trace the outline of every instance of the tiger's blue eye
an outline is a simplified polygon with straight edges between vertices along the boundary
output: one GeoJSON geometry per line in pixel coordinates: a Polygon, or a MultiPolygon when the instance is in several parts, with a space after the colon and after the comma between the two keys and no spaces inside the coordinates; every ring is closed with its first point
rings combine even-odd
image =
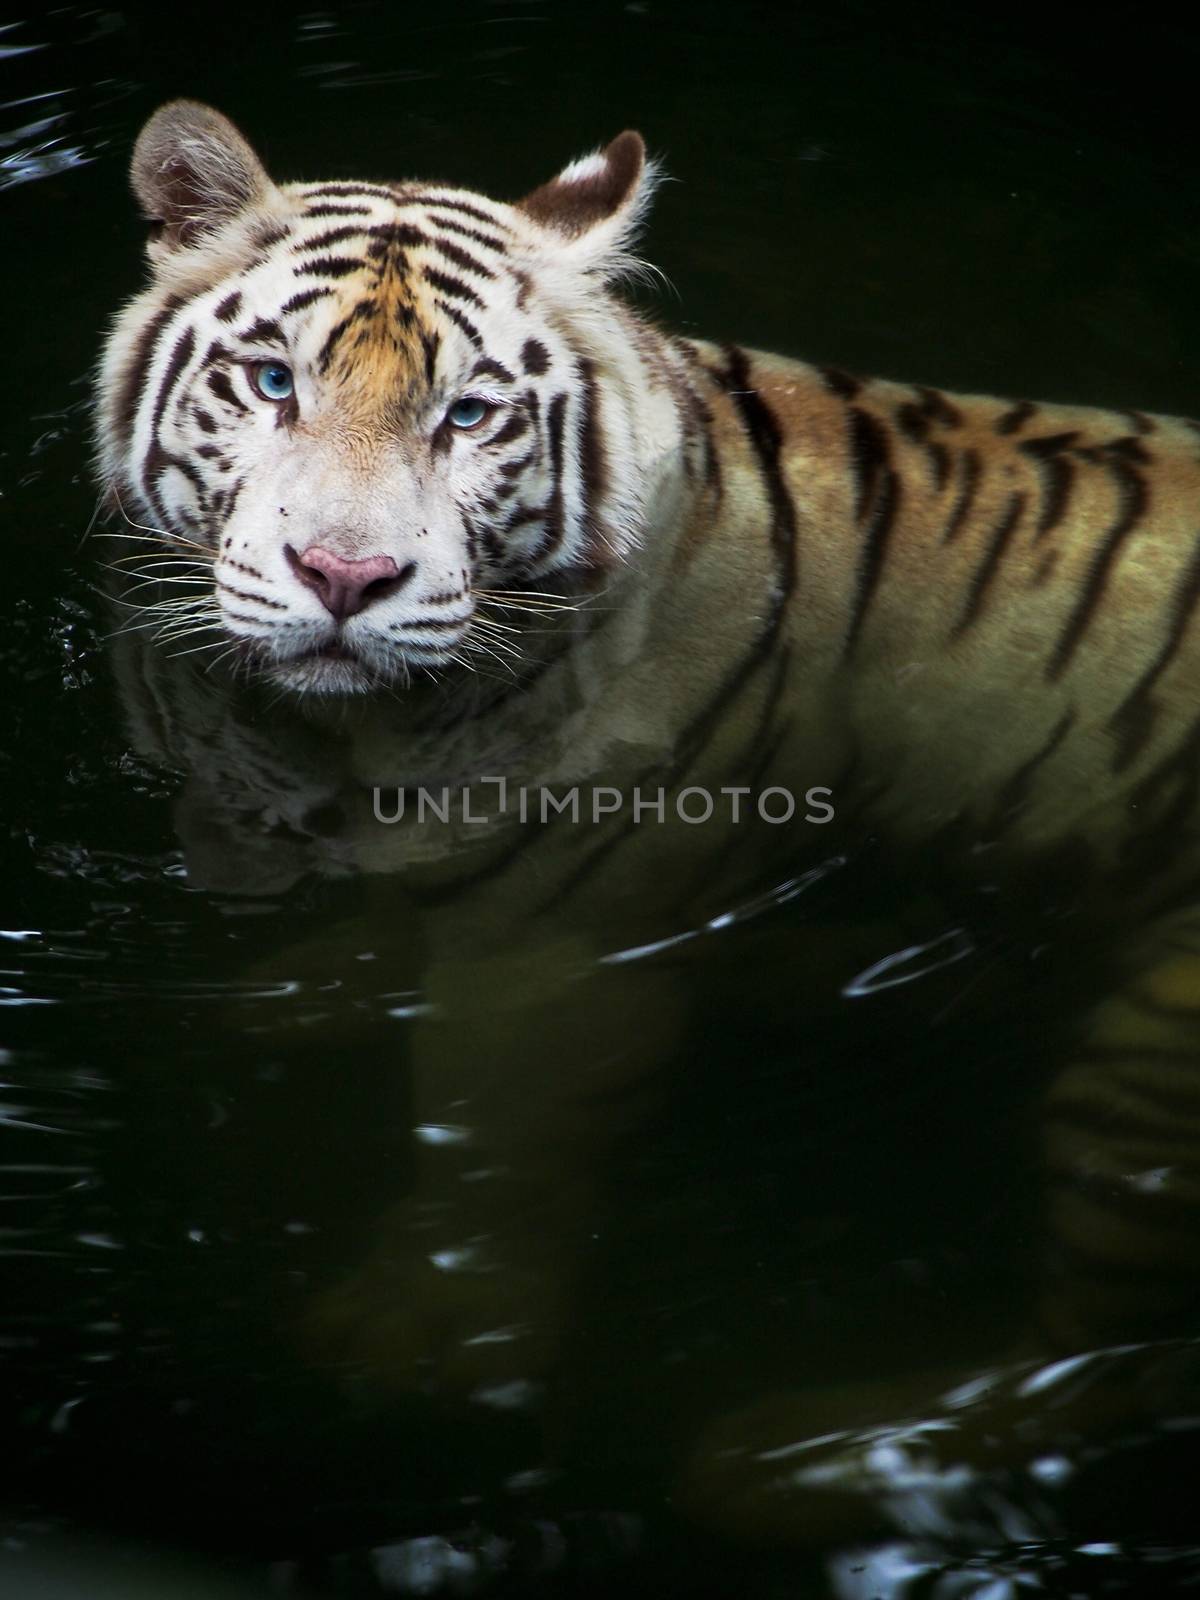
{"type": "Polygon", "coordinates": [[[294,381],[291,369],[282,363],[271,361],[264,361],[254,365],[251,375],[253,384],[257,392],[264,398],[271,401],[285,401],[294,394],[294,381]]]}
{"type": "Polygon", "coordinates": [[[478,398],[468,396],[461,398],[450,407],[447,413],[447,418],[454,427],[465,430],[473,429],[483,421],[491,409],[486,402],[478,398]]]}

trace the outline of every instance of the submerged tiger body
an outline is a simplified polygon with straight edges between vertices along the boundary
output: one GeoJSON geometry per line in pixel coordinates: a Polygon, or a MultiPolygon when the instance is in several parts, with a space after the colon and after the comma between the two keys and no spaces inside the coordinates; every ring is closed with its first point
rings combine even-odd
{"type": "MultiPolygon", "coordinates": [[[[263,889],[306,870],[401,874],[402,890],[439,920],[430,990],[452,1009],[455,986],[499,970],[490,995],[511,983],[513,962],[496,961],[518,925],[527,950],[560,950],[572,972],[633,930],[650,938],[718,915],[738,886],[878,836],[923,878],[1052,908],[1054,936],[1104,944],[1114,977],[1050,1094],[1045,1121],[1058,1266],[1043,1318],[1060,1347],[1076,1348],[1129,1324],[1130,1295],[1110,1304],[1101,1282],[1112,1261],[1162,1269],[1134,1310],[1187,1312],[1200,1251],[1196,1193],[1200,1152],[1200,623],[1200,427],[1165,417],[946,394],[661,334],[613,295],[654,178],[630,133],[512,206],[438,183],[272,183],[235,129],[208,109],[178,101],[152,118],[135,153],[134,185],[153,224],[152,282],[119,316],[104,353],[97,406],[100,476],[128,521],[170,555],[143,559],[141,572],[196,583],[176,601],[135,595],[164,648],[212,638],[239,671],[227,686],[180,663],[194,689],[128,688],[158,753],[197,774],[239,887],[256,887],[247,818],[282,818],[307,847],[261,871],[263,889]],[[636,826],[627,805],[582,827],[381,828],[369,805],[373,786],[464,785],[494,773],[522,786],[606,783],[626,793],[827,791],[838,816],[832,829],[770,826],[723,804],[709,825],[636,826]],[[252,726],[228,709],[265,683],[275,708],[252,726]],[[337,827],[311,828],[308,818],[337,801],[337,827]]],[[[419,1119],[437,1125],[452,1101],[473,1105],[482,1139],[529,1175],[511,1209],[527,1217],[571,1164],[625,1130],[595,1095],[633,1078],[666,1049],[676,998],[650,986],[637,1048],[617,1017],[597,1022],[596,1069],[542,1083],[547,1059],[578,1044],[579,1012],[564,1022],[550,999],[542,1054],[529,1054],[530,1012],[447,1036],[419,1119]]],[[[399,1365],[426,1349],[409,1316],[367,1312],[371,1273],[333,1320],[375,1321],[374,1359],[399,1365]]],[[[464,1293],[461,1326],[440,1307],[440,1338],[507,1319],[464,1293]]]]}

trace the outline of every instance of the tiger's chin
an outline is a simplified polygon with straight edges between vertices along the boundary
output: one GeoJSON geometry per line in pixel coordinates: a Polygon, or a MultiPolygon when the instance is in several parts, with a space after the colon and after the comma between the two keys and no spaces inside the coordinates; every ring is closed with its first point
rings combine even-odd
{"type": "Polygon", "coordinates": [[[299,649],[287,654],[265,649],[257,642],[243,644],[242,658],[252,674],[279,688],[296,695],[335,697],[355,697],[402,688],[411,681],[412,670],[401,651],[356,649],[340,641],[328,641],[313,647],[299,649]]]}
{"type": "Polygon", "coordinates": [[[349,656],[334,657],[321,653],[314,653],[285,661],[266,664],[260,670],[270,682],[295,694],[331,696],[360,696],[391,688],[404,681],[406,675],[400,670],[393,674],[383,675],[359,660],[349,656]]]}
{"type": "Polygon", "coordinates": [[[411,686],[416,680],[440,677],[454,659],[448,651],[425,648],[418,650],[351,645],[343,641],[332,641],[284,656],[250,648],[245,656],[253,671],[274,685],[295,694],[346,697],[403,691],[411,686]]]}

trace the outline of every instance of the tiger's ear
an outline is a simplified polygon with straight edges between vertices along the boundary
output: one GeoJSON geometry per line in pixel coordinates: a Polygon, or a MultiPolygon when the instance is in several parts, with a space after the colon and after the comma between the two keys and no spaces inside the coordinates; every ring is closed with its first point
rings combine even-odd
{"type": "Polygon", "coordinates": [[[627,129],[604,148],[572,162],[558,176],[518,201],[516,207],[553,235],[556,258],[574,260],[582,270],[613,276],[629,265],[628,251],[648,207],[658,175],[655,163],[647,159],[642,135],[627,129]]]}
{"type": "Polygon", "coordinates": [[[254,151],[229,120],[209,106],[181,98],[163,105],[151,117],[136,140],[131,167],[131,181],[146,220],[157,226],[152,253],[165,247],[170,250],[195,244],[250,205],[268,201],[278,193],[254,151]]]}

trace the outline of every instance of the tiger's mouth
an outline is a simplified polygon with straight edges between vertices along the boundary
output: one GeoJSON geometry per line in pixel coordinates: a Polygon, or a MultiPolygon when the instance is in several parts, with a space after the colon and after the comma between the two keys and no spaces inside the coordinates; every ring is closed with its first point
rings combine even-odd
{"type": "Polygon", "coordinates": [[[348,626],[316,623],[300,618],[250,633],[239,625],[245,618],[213,618],[211,625],[232,644],[232,656],[243,672],[296,694],[355,695],[403,690],[420,681],[439,678],[459,660],[469,630],[470,614],[392,620],[385,626],[364,626],[354,617],[348,626]]]}
{"type": "Polygon", "coordinates": [[[441,650],[400,645],[391,642],[353,641],[340,632],[331,637],[306,644],[285,655],[252,647],[248,654],[256,670],[272,682],[295,693],[331,695],[359,695],[407,687],[420,674],[434,672],[448,662],[441,650]]]}
{"type": "Polygon", "coordinates": [[[356,695],[369,693],[395,684],[404,674],[401,663],[391,672],[381,672],[343,641],[334,641],[282,659],[259,660],[258,665],[263,675],[279,686],[296,693],[331,695],[356,695]]]}

